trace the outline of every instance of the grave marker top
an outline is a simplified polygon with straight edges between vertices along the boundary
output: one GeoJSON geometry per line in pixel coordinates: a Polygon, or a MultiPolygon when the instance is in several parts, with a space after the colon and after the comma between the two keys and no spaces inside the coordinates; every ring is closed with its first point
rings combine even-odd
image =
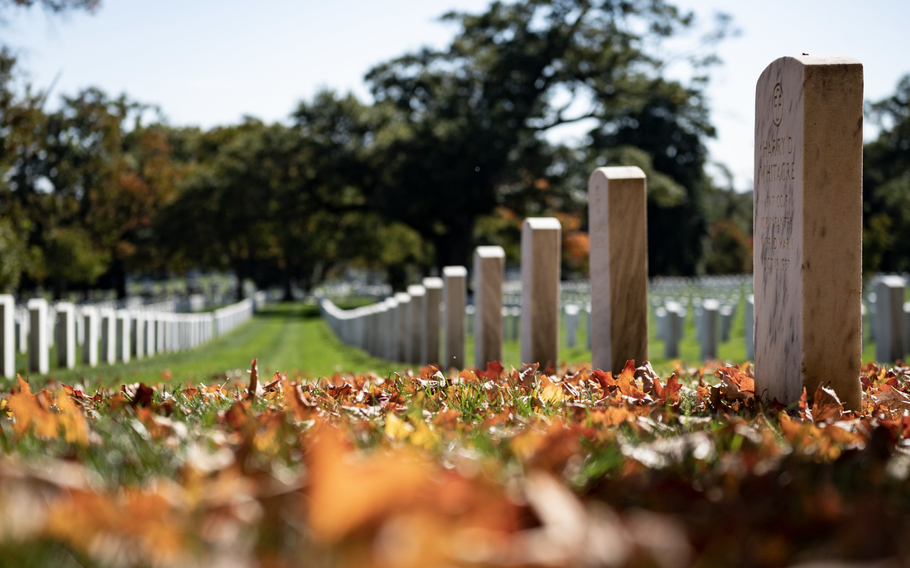
{"type": "Polygon", "coordinates": [[[755,326],[755,387],[786,404],[799,399],[804,387],[811,398],[820,382],[831,385],[848,408],[856,409],[860,406],[861,323],[862,153],[863,75],[861,62],[845,56],[783,57],[771,63],[762,74],[756,86],[754,226],[757,239],[754,254],[755,326]]]}

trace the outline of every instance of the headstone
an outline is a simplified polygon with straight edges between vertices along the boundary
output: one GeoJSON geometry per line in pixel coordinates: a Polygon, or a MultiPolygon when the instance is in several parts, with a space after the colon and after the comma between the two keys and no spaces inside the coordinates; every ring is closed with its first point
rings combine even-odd
{"type": "Polygon", "coordinates": [[[904,303],[905,281],[901,276],[883,276],[878,278],[875,285],[877,301],[876,305],[878,314],[876,336],[876,360],[881,363],[892,362],[902,359],[905,353],[905,318],[903,308],[904,303]]]}
{"type": "Polygon", "coordinates": [[[502,360],[503,329],[502,306],[505,253],[501,246],[482,246],[476,248],[473,261],[475,322],[474,343],[475,351],[474,366],[484,371],[488,363],[502,360]]]}
{"type": "Polygon", "coordinates": [[[47,301],[41,298],[36,298],[28,301],[27,305],[30,319],[29,326],[30,330],[28,351],[30,371],[45,374],[49,371],[49,345],[47,320],[48,306],[47,301]]]}
{"type": "Polygon", "coordinates": [[[411,298],[409,294],[400,292],[395,294],[395,298],[398,302],[397,317],[398,315],[398,349],[394,361],[407,362],[409,357],[409,353],[411,338],[411,331],[410,308],[411,298]]]}
{"type": "Polygon", "coordinates": [[[99,357],[99,314],[97,308],[90,306],[82,307],[83,324],[85,336],[83,344],[83,358],[82,363],[91,367],[95,367],[98,363],[99,357]]]}
{"type": "Polygon", "coordinates": [[[75,324],[76,312],[75,307],[72,303],[66,302],[61,302],[56,305],[57,319],[56,331],[57,339],[56,343],[58,364],[59,368],[72,369],[76,366],[76,328],[75,324]]]}
{"type": "Polygon", "coordinates": [[[566,341],[567,347],[572,348],[576,347],[577,343],[577,332],[579,324],[579,307],[574,304],[567,304],[564,309],[565,313],[566,333],[566,341]]]}
{"type": "Polygon", "coordinates": [[[592,367],[619,373],[627,360],[644,361],[648,359],[647,240],[646,174],[638,167],[597,168],[588,181],[592,320],[592,367]]]}
{"type": "Polygon", "coordinates": [[[23,354],[27,353],[29,324],[29,317],[27,309],[18,312],[18,316],[16,324],[16,330],[19,353],[23,354]]]}
{"type": "Polygon", "coordinates": [[[396,297],[391,297],[386,300],[388,309],[385,328],[387,331],[387,336],[384,359],[391,361],[397,361],[399,356],[399,346],[400,318],[399,303],[396,297]]]}
{"type": "Polygon", "coordinates": [[[674,302],[667,302],[665,307],[666,311],[666,331],[665,348],[664,353],[666,358],[671,359],[675,359],[680,356],[679,345],[682,335],[684,325],[685,311],[683,307],[678,303],[674,302]]]}
{"type": "Polygon", "coordinates": [[[117,360],[121,362],[129,362],[131,345],[130,334],[131,328],[130,315],[127,310],[118,310],[116,327],[117,337],[117,360]]]}
{"type": "Polygon", "coordinates": [[[145,313],[137,312],[131,314],[132,344],[132,352],[136,359],[142,359],[146,356],[145,325],[146,318],[145,313]]]}
{"type": "Polygon", "coordinates": [[[465,309],[466,299],[467,269],[462,266],[448,266],[443,268],[445,312],[444,322],[445,336],[445,360],[442,364],[446,369],[452,367],[459,369],[465,368],[465,309]]]}
{"type": "Polygon", "coordinates": [[[101,360],[107,364],[112,364],[116,362],[117,339],[116,332],[116,313],[113,309],[107,308],[103,308],[100,315],[101,321],[101,360]]]}
{"type": "Polygon", "coordinates": [[[559,326],[559,296],[561,241],[561,226],[557,218],[529,218],[524,221],[521,242],[522,318],[521,327],[521,363],[526,364],[539,363],[541,370],[558,366],[559,326]]]}
{"type": "Polygon", "coordinates": [[[156,355],[156,345],[157,347],[156,334],[157,328],[156,319],[153,313],[146,312],[143,318],[145,330],[143,335],[145,339],[145,355],[149,357],[156,355]]]}
{"type": "Polygon", "coordinates": [[[745,318],[745,343],[747,356],[747,360],[754,361],[755,352],[754,347],[754,295],[750,295],[746,297],[745,318]]]}
{"type": "Polygon", "coordinates": [[[756,86],[754,223],[755,365],[756,391],[787,405],[799,399],[804,389],[811,399],[820,383],[831,386],[848,409],[860,409],[862,240],[863,75],[861,62],[844,56],[802,56],[777,59],[764,70],[756,86]]]}
{"type": "Polygon", "coordinates": [[[702,330],[701,357],[702,361],[718,359],[718,342],[720,334],[719,323],[719,316],[720,306],[718,300],[708,299],[703,302],[702,310],[702,330]]]}
{"type": "Polygon", "coordinates": [[[412,285],[407,288],[408,294],[411,298],[409,311],[410,323],[409,327],[410,333],[408,343],[408,353],[407,361],[412,364],[419,365],[423,364],[423,343],[425,335],[424,327],[426,316],[426,289],[421,285],[412,285]]]}
{"type": "Polygon", "coordinates": [[[423,278],[423,285],[426,290],[426,304],[424,328],[425,332],[422,353],[422,361],[429,365],[440,365],[440,305],[442,301],[443,279],[436,277],[423,278]]]}
{"type": "Polygon", "coordinates": [[[12,295],[4,294],[0,296],[0,364],[2,364],[2,375],[8,379],[12,379],[16,377],[15,366],[15,345],[16,341],[15,332],[15,301],[12,295]]]}

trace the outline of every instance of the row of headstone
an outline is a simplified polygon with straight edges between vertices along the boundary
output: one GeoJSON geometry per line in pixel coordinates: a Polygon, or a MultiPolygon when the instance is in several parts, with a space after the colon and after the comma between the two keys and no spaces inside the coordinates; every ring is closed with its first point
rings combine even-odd
{"type": "MultiPolygon", "coordinates": [[[[850,410],[860,406],[859,374],[862,348],[862,153],[863,79],[862,64],[845,56],[805,56],[779,58],[765,69],[756,85],[754,159],[756,176],[754,190],[753,300],[747,309],[753,320],[756,392],[789,405],[799,399],[804,389],[811,397],[820,383],[831,386],[850,410]]],[[[595,368],[617,372],[627,360],[646,361],[648,332],[647,261],[645,175],[637,168],[600,168],[589,179],[590,272],[592,360],[595,368]]],[[[522,362],[556,363],[559,310],[559,223],[551,219],[528,219],[523,225],[521,258],[522,362]]],[[[896,305],[903,306],[903,297],[886,284],[878,294],[876,336],[888,359],[893,357],[895,345],[907,342],[899,329],[896,305]],[[878,334],[890,334],[884,342],[878,334]]],[[[715,345],[724,330],[720,302],[711,298],[702,302],[699,329],[705,357],[716,356],[715,345]]],[[[494,302],[484,280],[480,286],[482,298],[477,317],[483,341],[502,341],[500,289],[494,302]],[[492,325],[499,333],[484,333],[492,325]]],[[[481,359],[498,352],[495,345],[485,345],[476,351],[481,359]]],[[[475,273],[494,273],[485,267],[475,273]]],[[[456,319],[463,322],[460,305],[456,319]]]]}
{"type": "MultiPolygon", "coordinates": [[[[474,367],[485,368],[487,363],[501,360],[505,329],[504,320],[514,313],[503,305],[504,265],[505,254],[501,247],[477,247],[474,258],[474,310],[467,306],[467,269],[462,266],[443,267],[443,278],[425,278],[421,286],[410,286],[407,293],[399,293],[376,304],[350,310],[342,310],[325,297],[320,303],[323,316],[342,342],[362,348],[376,357],[420,365],[431,364],[443,367],[464,368],[466,336],[470,324],[474,337],[474,367]],[[439,353],[439,329],[443,330],[443,353],[439,353]]],[[[561,226],[555,218],[532,218],[525,221],[522,234],[521,356],[523,361],[539,362],[544,368],[558,364],[559,302],[559,275],[561,240],[561,226]]]]}
{"type": "MultiPolygon", "coordinates": [[[[71,369],[76,366],[78,345],[82,345],[82,364],[93,367],[100,363],[129,362],[132,357],[142,358],[162,353],[193,349],[235,328],[252,317],[255,309],[266,301],[265,293],[260,292],[253,297],[210,313],[198,314],[177,313],[156,309],[172,307],[171,303],[131,310],[106,307],[99,308],[93,305],[77,306],[68,302],[59,302],[52,306],[56,318],[50,318],[51,305],[43,298],[30,299],[27,304],[28,323],[18,328],[27,334],[28,371],[44,374],[50,371],[49,351],[52,346],[51,337],[55,339],[58,369],[71,369]]],[[[2,374],[8,378],[15,378],[16,312],[14,297],[0,294],[0,350],[2,354],[2,374]]]]}

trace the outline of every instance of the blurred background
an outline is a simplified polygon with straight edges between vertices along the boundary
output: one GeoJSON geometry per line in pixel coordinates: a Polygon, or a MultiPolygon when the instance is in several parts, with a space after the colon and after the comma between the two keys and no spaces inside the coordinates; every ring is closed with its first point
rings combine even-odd
{"type": "Polygon", "coordinates": [[[82,0],[0,0],[0,291],[61,297],[103,289],[124,298],[130,281],[154,282],[206,273],[230,274],[232,281],[305,292],[327,280],[352,274],[399,290],[446,265],[467,264],[474,245],[502,245],[510,265],[517,265],[521,220],[527,216],[555,215],[563,223],[564,278],[586,278],[588,255],[586,185],[593,167],[636,164],[648,174],[649,269],[653,277],[751,273],[754,85],[764,66],[787,53],[846,53],[865,63],[867,101],[864,196],[864,269],[869,273],[910,270],[910,176],[910,70],[901,43],[910,8],[900,2],[867,2],[862,11],[847,2],[734,4],[718,2],[455,1],[335,2],[141,2],[82,0]]]}

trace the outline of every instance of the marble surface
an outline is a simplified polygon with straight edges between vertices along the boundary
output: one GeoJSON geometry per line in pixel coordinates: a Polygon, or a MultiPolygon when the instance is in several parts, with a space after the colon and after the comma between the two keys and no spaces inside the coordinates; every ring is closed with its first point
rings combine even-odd
{"type": "Polygon", "coordinates": [[[442,294],[444,283],[442,279],[437,277],[423,278],[423,285],[426,291],[426,305],[424,329],[425,333],[422,350],[422,360],[429,365],[440,365],[440,333],[441,325],[440,308],[442,301],[442,294]]]}
{"type": "Polygon", "coordinates": [[[69,302],[60,302],[56,304],[57,319],[56,328],[56,337],[58,365],[62,368],[73,369],[76,363],[76,337],[75,314],[75,306],[69,302]]]}
{"type": "Polygon", "coordinates": [[[443,364],[446,369],[453,367],[457,369],[465,368],[465,312],[467,277],[467,269],[462,266],[448,266],[443,268],[445,312],[444,324],[445,334],[445,360],[443,364]]]}
{"type": "Polygon", "coordinates": [[[906,283],[901,276],[884,276],[877,279],[874,285],[876,296],[877,317],[875,322],[877,327],[876,332],[876,360],[881,363],[892,363],[900,359],[904,359],[905,351],[905,327],[904,296],[906,283]]]}
{"type": "Polygon", "coordinates": [[[521,242],[521,275],[522,285],[521,308],[521,364],[539,363],[541,370],[558,365],[559,325],[559,292],[561,245],[561,226],[557,218],[529,218],[524,221],[521,242]]]}
{"type": "Polygon", "coordinates": [[[16,341],[15,332],[15,301],[13,295],[3,294],[0,297],[0,363],[2,363],[2,368],[0,368],[0,374],[8,379],[14,379],[16,374],[15,371],[15,345],[16,341]]]}
{"type": "Polygon", "coordinates": [[[832,386],[847,408],[860,408],[861,323],[863,69],[859,61],[845,56],[801,56],[776,59],[763,71],[756,86],[754,228],[754,328],[756,394],[788,404],[799,399],[804,387],[811,398],[820,383],[832,386]]]}
{"type": "Polygon", "coordinates": [[[49,338],[47,322],[48,312],[48,305],[46,300],[39,298],[28,300],[27,306],[29,313],[29,340],[28,349],[29,371],[45,374],[49,371],[49,338]]]}
{"type": "Polygon", "coordinates": [[[411,298],[409,294],[402,292],[398,292],[394,296],[398,303],[397,314],[398,336],[398,348],[395,354],[395,358],[390,360],[396,361],[405,362],[408,360],[408,353],[410,345],[411,331],[410,308],[411,298]]]}
{"type": "Polygon", "coordinates": [[[473,277],[475,314],[474,341],[475,350],[474,359],[474,367],[485,370],[488,362],[501,361],[503,344],[503,319],[502,314],[505,253],[501,246],[480,246],[475,249],[473,261],[473,277]]]}
{"type": "Polygon", "coordinates": [[[644,361],[648,359],[647,246],[646,176],[639,167],[610,167],[595,169],[588,182],[592,321],[591,330],[592,364],[595,368],[619,373],[627,360],[644,361]]]}
{"type": "Polygon", "coordinates": [[[415,365],[419,365],[423,364],[422,355],[425,332],[424,328],[426,311],[426,289],[421,285],[412,285],[407,287],[407,293],[411,298],[409,314],[410,320],[410,334],[407,357],[406,361],[415,365]]]}

